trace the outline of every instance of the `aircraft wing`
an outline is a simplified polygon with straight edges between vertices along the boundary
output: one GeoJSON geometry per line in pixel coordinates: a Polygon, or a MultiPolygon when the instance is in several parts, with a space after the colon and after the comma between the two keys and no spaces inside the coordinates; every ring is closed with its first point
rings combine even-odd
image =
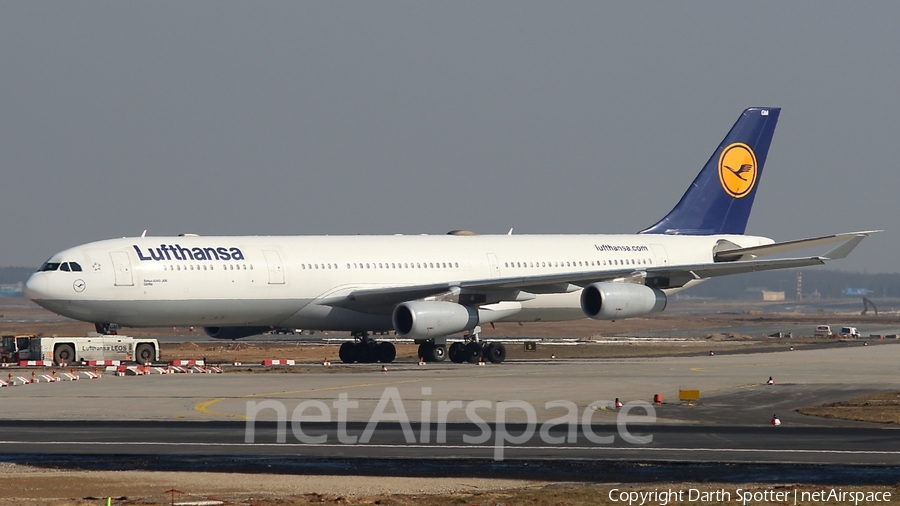
{"type": "MultiPolygon", "coordinates": [[[[491,300],[528,300],[534,293],[566,293],[578,290],[592,283],[619,279],[641,277],[647,285],[663,289],[683,287],[689,281],[742,273],[820,265],[830,260],[844,258],[866,237],[872,232],[858,232],[827,237],[841,237],[845,242],[822,256],[759,260],[746,260],[672,266],[660,266],[643,269],[623,269],[475,280],[423,285],[412,285],[354,289],[349,288],[318,300],[318,304],[345,308],[369,314],[391,314],[395,306],[404,302],[431,297],[449,297],[462,303],[481,303],[486,295],[492,295],[491,300]]],[[[835,241],[822,238],[815,238],[808,241],[824,241],[815,244],[821,244],[835,241]]],[[[793,241],[782,245],[802,242],[793,241]]]]}

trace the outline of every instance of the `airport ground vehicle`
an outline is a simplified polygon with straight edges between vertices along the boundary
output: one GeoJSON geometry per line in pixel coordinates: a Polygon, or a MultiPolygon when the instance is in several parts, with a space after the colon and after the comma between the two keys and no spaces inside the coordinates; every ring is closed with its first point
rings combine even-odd
{"type": "Polygon", "coordinates": [[[827,336],[833,334],[829,325],[820,325],[818,326],[817,326],[814,332],[815,337],[816,336],[827,336]]]}
{"type": "Polygon", "coordinates": [[[76,362],[96,360],[109,360],[134,361],[141,364],[159,361],[159,345],[157,339],[138,339],[126,336],[110,335],[102,335],[82,337],[36,337],[32,335],[22,335],[18,336],[3,336],[0,345],[0,359],[5,362],[15,362],[29,360],[37,360],[52,361],[56,364],[72,364],[76,362]]]}
{"type": "Polygon", "coordinates": [[[842,327],[839,334],[843,337],[849,337],[856,338],[860,337],[859,330],[855,327],[842,327]]]}

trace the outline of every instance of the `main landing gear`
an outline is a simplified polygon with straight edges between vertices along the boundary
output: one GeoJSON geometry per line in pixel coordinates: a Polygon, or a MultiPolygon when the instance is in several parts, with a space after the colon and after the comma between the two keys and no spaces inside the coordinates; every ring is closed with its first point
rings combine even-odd
{"type": "Polygon", "coordinates": [[[506,347],[501,343],[482,343],[479,338],[480,328],[476,327],[472,333],[466,335],[463,342],[455,342],[451,344],[448,351],[446,344],[446,338],[440,338],[424,341],[419,341],[418,355],[426,362],[443,362],[448,356],[453,363],[477,363],[483,360],[496,364],[502,363],[506,357],[506,347]]]}
{"type": "Polygon", "coordinates": [[[354,341],[348,341],[341,344],[339,351],[339,356],[342,362],[347,364],[355,362],[364,363],[392,363],[396,356],[396,350],[393,343],[383,341],[378,343],[365,332],[353,334],[354,341]]]}

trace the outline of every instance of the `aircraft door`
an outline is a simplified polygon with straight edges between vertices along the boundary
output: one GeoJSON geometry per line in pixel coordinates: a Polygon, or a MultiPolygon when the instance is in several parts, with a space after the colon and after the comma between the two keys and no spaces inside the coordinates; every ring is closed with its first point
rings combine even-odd
{"type": "Polygon", "coordinates": [[[667,253],[663,245],[655,244],[651,244],[650,247],[656,258],[656,266],[668,266],[668,260],[667,253]]]}
{"type": "Polygon", "coordinates": [[[490,270],[490,278],[493,279],[500,277],[499,267],[499,263],[496,255],[492,253],[487,253],[487,257],[489,262],[490,270]]]}
{"type": "Polygon", "coordinates": [[[285,284],[284,275],[282,263],[278,252],[273,250],[264,250],[263,253],[267,264],[269,276],[269,284],[285,284]]]}
{"type": "Polygon", "coordinates": [[[115,286],[133,286],[133,279],[130,261],[127,253],[123,251],[112,251],[110,254],[113,264],[115,276],[115,286]]]}

